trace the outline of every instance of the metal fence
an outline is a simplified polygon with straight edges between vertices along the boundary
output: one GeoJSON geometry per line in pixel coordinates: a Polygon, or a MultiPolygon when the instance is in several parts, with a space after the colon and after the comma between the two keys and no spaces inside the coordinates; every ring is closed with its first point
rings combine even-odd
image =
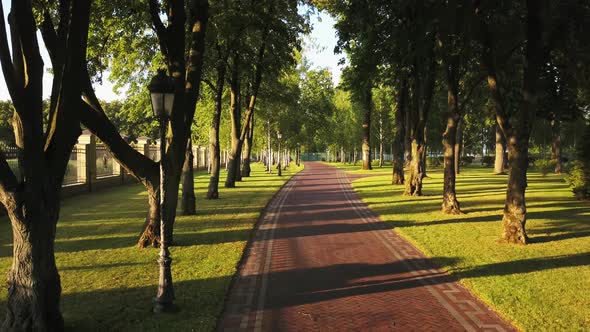
{"type": "Polygon", "coordinates": [[[156,162],[160,160],[160,149],[159,145],[149,145],[148,157],[154,161],[156,161],[156,162]]]}
{"type": "Polygon", "coordinates": [[[78,160],[78,156],[86,155],[86,149],[82,147],[75,146],[71,152],[69,161],[66,170],[64,178],[62,185],[69,185],[73,184],[82,183],[84,179],[79,176],[79,168],[84,166],[80,163],[84,161],[78,160]]]}
{"type": "Polygon", "coordinates": [[[18,157],[18,148],[14,146],[10,146],[5,144],[6,143],[1,142],[0,145],[0,149],[4,155],[6,159],[8,164],[17,177],[17,178],[21,176],[19,174],[18,157]]]}
{"type": "Polygon", "coordinates": [[[113,158],[110,152],[107,147],[101,144],[96,144],[95,154],[96,162],[95,166],[96,172],[96,177],[98,178],[110,176],[114,175],[113,158]]]}

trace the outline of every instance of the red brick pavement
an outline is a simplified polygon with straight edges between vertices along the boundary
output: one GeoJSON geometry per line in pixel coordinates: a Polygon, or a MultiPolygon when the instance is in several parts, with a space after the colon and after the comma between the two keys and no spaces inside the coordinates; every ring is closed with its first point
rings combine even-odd
{"type": "Polygon", "coordinates": [[[515,329],[473,296],[450,276],[439,269],[418,250],[381,222],[351,188],[345,173],[335,168],[318,163],[306,163],[304,171],[297,175],[280,191],[267,208],[246,251],[227,299],[223,315],[217,329],[224,331],[464,331],[511,331],[515,329]]]}

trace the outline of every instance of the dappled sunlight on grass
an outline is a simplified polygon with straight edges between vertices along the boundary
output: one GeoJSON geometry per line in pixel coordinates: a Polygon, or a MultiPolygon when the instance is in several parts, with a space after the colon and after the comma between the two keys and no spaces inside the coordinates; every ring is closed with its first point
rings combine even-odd
{"type": "MultiPolygon", "coordinates": [[[[175,245],[171,250],[176,302],[182,312],[175,315],[154,316],[151,312],[152,298],[156,295],[158,276],[157,256],[158,248],[138,249],[136,245],[147,211],[146,193],[142,185],[129,185],[66,199],[63,204],[56,240],[56,257],[62,280],[63,295],[62,308],[67,328],[73,330],[109,330],[142,331],[150,330],[209,331],[214,329],[217,317],[222,309],[225,294],[252,229],[262,209],[278,189],[295,173],[301,169],[293,165],[279,177],[275,174],[266,174],[262,165],[253,164],[253,176],[237,183],[237,189],[224,189],[225,171],[220,180],[220,200],[205,200],[209,176],[204,172],[196,172],[197,216],[178,216],[175,225],[175,245]]],[[[0,236],[0,267],[8,272],[12,257],[11,233],[8,221],[4,216],[0,236]]],[[[6,288],[0,290],[0,301],[6,303],[6,288]]],[[[0,315],[4,315],[4,305],[0,304],[0,315]]]]}
{"type": "Polygon", "coordinates": [[[442,204],[442,173],[440,169],[428,169],[428,177],[424,181],[424,197],[402,197],[403,186],[391,186],[391,167],[375,168],[371,171],[360,171],[359,166],[353,167],[346,165],[346,169],[352,173],[370,175],[354,181],[353,186],[367,204],[387,223],[453,274],[482,299],[524,330],[536,331],[573,330],[590,330],[590,220],[590,204],[576,201],[561,175],[544,175],[534,172],[529,173],[527,193],[527,229],[532,244],[525,246],[504,245],[496,242],[500,236],[502,212],[504,204],[507,175],[492,175],[492,169],[465,167],[457,178],[457,193],[462,209],[466,213],[462,215],[444,215],[439,212],[442,204]]]}

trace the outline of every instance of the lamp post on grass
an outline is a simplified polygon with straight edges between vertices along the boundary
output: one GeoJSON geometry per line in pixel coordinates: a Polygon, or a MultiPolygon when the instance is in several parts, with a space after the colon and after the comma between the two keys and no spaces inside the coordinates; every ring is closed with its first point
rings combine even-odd
{"type": "Polygon", "coordinates": [[[160,251],[158,260],[159,266],[159,280],[157,296],[154,300],[154,306],[153,310],[155,313],[168,312],[174,310],[174,294],[171,271],[171,265],[172,259],[170,258],[169,245],[167,235],[167,226],[164,213],[165,193],[164,179],[165,169],[164,157],[166,152],[166,132],[168,120],[172,111],[174,99],[174,86],[172,78],[166,75],[165,70],[158,70],[157,75],[152,78],[148,87],[150,93],[152,110],[154,115],[159,120],[160,140],[160,241],[160,251]]]}

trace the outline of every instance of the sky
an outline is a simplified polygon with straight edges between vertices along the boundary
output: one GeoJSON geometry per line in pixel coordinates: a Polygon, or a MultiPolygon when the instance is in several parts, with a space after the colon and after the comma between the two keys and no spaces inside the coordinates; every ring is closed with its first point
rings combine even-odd
{"type": "MultiPolygon", "coordinates": [[[[335,85],[339,84],[342,67],[337,65],[342,55],[335,55],[333,51],[337,41],[336,32],[333,26],[335,22],[330,16],[325,13],[317,13],[311,16],[311,22],[313,29],[311,35],[305,38],[304,49],[303,54],[313,69],[326,68],[332,72],[335,85]]],[[[108,81],[108,73],[105,73],[105,78],[102,84],[95,83],[94,88],[99,99],[110,101],[118,99],[122,99],[125,97],[123,93],[115,93],[113,90],[113,84],[108,81]]],[[[51,90],[52,80],[53,75],[48,70],[51,66],[50,60],[39,33],[38,38],[40,45],[41,53],[45,66],[46,71],[43,80],[43,90],[44,98],[49,98],[51,90]]],[[[6,100],[10,99],[3,76],[0,76],[0,100],[6,100]]],[[[6,23],[6,17],[10,9],[10,0],[2,0],[6,23]]],[[[7,22],[5,27],[9,29],[7,22]]],[[[122,88],[120,92],[125,91],[122,88]]]]}
{"type": "Polygon", "coordinates": [[[311,22],[313,30],[309,37],[305,41],[303,56],[309,61],[313,68],[326,68],[331,70],[335,86],[339,83],[343,66],[338,66],[339,60],[345,56],[342,54],[334,54],[334,49],[337,42],[336,30],[334,28],[335,20],[326,13],[322,13],[311,16],[311,22]]]}

